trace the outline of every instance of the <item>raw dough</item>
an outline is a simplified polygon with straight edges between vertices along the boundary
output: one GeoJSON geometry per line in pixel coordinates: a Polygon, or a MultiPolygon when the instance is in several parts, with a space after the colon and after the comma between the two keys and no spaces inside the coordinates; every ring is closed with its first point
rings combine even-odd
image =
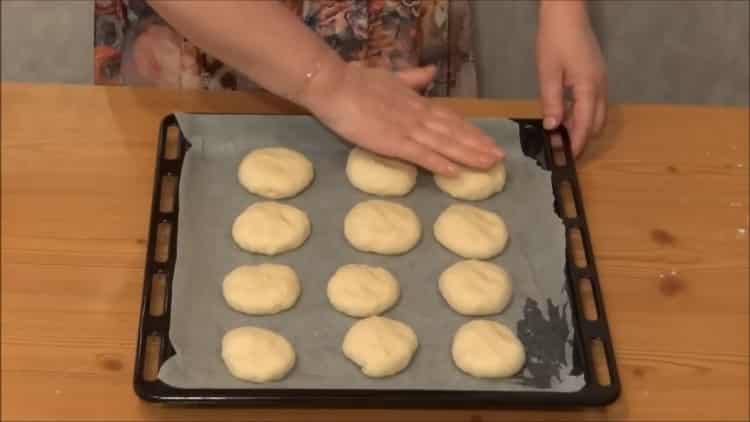
{"type": "Polygon", "coordinates": [[[361,371],[367,376],[377,378],[390,376],[395,374],[407,367],[418,346],[417,336],[409,326],[399,321],[383,317],[373,316],[356,322],[348,331],[343,342],[343,352],[351,360],[361,367],[361,371]]]}
{"type": "Polygon", "coordinates": [[[471,259],[487,259],[498,255],[504,248],[507,242],[508,236],[506,227],[499,215],[476,207],[463,204],[454,204],[447,208],[438,218],[433,227],[436,240],[445,247],[460,256],[471,259]]]}
{"type": "Polygon", "coordinates": [[[410,192],[416,183],[417,171],[415,166],[396,159],[388,158],[357,147],[351,150],[347,160],[346,173],[350,182],[357,188],[367,193],[383,196],[401,196],[410,192]]]}
{"type": "Polygon", "coordinates": [[[294,367],[296,357],[292,345],[282,336],[266,329],[250,326],[245,326],[228,331],[223,337],[221,355],[230,373],[239,379],[259,383],[280,380],[294,367]]]}
{"type": "Polygon", "coordinates": [[[493,263],[475,260],[465,260],[452,265],[441,274],[439,281],[439,291],[450,307],[460,314],[471,316],[481,316],[499,313],[507,306],[511,298],[512,288],[507,272],[493,263]]]}
{"type": "Polygon", "coordinates": [[[380,314],[394,305],[399,298],[399,283],[390,272],[383,268],[364,265],[351,264],[340,267],[327,283],[327,296],[333,307],[339,311],[353,317],[366,317],[380,314]]]}
{"type": "Polygon", "coordinates": [[[230,307],[238,311],[253,315],[263,315],[274,314],[290,308],[295,304],[300,294],[300,283],[294,270],[290,266],[267,263],[253,266],[243,265],[230,272],[223,281],[223,296],[230,307]]]}
{"type": "Polygon", "coordinates": [[[434,177],[436,184],[440,189],[455,198],[467,200],[484,200],[502,190],[505,184],[506,176],[505,166],[503,162],[499,162],[489,170],[483,171],[465,168],[455,177],[450,177],[436,174],[434,177]]]}
{"type": "Polygon", "coordinates": [[[268,147],[254,150],[245,156],[238,169],[238,178],[240,182],[248,191],[267,198],[278,199],[292,197],[306,188],[312,180],[314,175],[313,165],[305,156],[298,152],[290,149],[279,147],[268,147]]]}
{"type": "Polygon", "coordinates": [[[372,252],[387,255],[393,255],[405,253],[414,247],[418,242],[421,236],[421,224],[416,214],[409,208],[394,202],[379,200],[369,200],[357,204],[350,210],[345,219],[345,236],[354,248],[366,252],[372,252]]]}
{"type": "Polygon", "coordinates": [[[454,338],[452,348],[452,356],[455,364],[463,371],[475,377],[482,378],[504,378],[512,376],[521,370],[525,362],[525,354],[524,347],[513,331],[503,324],[487,320],[473,320],[460,327],[454,338]]]}
{"type": "Polygon", "coordinates": [[[258,202],[250,206],[235,219],[232,230],[232,235],[235,241],[242,249],[252,252],[268,255],[274,255],[295,249],[302,245],[310,233],[310,223],[306,213],[294,207],[276,202],[258,202]]]}

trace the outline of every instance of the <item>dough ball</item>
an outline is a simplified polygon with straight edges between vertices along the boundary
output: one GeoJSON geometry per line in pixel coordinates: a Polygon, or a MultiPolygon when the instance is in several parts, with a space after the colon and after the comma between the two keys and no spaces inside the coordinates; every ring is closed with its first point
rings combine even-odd
{"type": "Polygon", "coordinates": [[[348,331],[343,342],[343,352],[351,360],[361,367],[362,372],[369,377],[378,378],[394,375],[407,367],[418,346],[417,336],[411,328],[402,322],[383,317],[373,316],[356,322],[348,331]]]}
{"type": "Polygon", "coordinates": [[[466,168],[462,169],[458,176],[450,177],[436,174],[434,178],[437,186],[443,191],[455,198],[467,200],[484,200],[502,190],[505,184],[506,176],[505,166],[503,162],[499,162],[489,170],[484,171],[466,168]]]}
{"type": "Polygon", "coordinates": [[[508,235],[506,227],[499,215],[476,207],[463,204],[454,204],[447,208],[438,218],[433,227],[436,240],[446,248],[460,256],[470,259],[486,259],[491,258],[501,253],[507,243],[508,235]]]}
{"type": "Polygon", "coordinates": [[[487,320],[473,320],[461,326],[453,339],[452,356],[457,367],[468,374],[480,378],[504,378],[512,376],[521,370],[525,362],[525,354],[524,347],[513,331],[503,324],[487,320]]]}
{"type": "Polygon", "coordinates": [[[232,235],[235,241],[241,248],[250,252],[268,255],[274,255],[295,249],[302,245],[310,233],[310,223],[306,213],[292,206],[270,201],[254,203],[235,219],[232,230],[232,235]]]}
{"type": "Polygon", "coordinates": [[[512,290],[511,284],[507,272],[493,263],[474,260],[466,260],[454,264],[442,273],[439,280],[439,291],[450,307],[460,314],[471,316],[489,315],[501,312],[510,302],[512,290]]]}
{"type": "Polygon", "coordinates": [[[418,242],[421,236],[421,224],[416,214],[409,208],[393,202],[381,200],[371,200],[358,203],[350,210],[345,219],[345,236],[354,248],[366,252],[372,252],[387,255],[393,255],[405,253],[414,247],[418,242]]]}
{"type": "Polygon", "coordinates": [[[357,147],[352,149],[348,157],[346,171],[349,180],[356,188],[367,193],[383,196],[401,196],[410,192],[416,183],[417,171],[415,166],[396,159],[388,158],[357,147]]]}
{"type": "Polygon", "coordinates": [[[241,266],[228,273],[223,282],[223,296],[230,307],[244,313],[254,315],[263,315],[274,314],[290,308],[295,304],[300,294],[300,283],[294,270],[290,266],[274,264],[262,264],[254,266],[241,266]]]}
{"type": "Polygon", "coordinates": [[[222,345],[221,356],[230,373],[237,378],[251,382],[260,383],[279,380],[285,376],[294,366],[296,357],[292,345],[282,336],[266,329],[250,326],[233,329],[227,332],[222,339],[222,345]]]}
{"type": "Polygon", "coordinates": [[[357,265],[353,264],[343,266],[336,271],[329,281],[327,287],[327,297],[334,308],[343,313],[353,317],[366,317],[380,314],[394,305],[399,298],[399,283],[390,272],[383,268],[364,265],[357,265]]]}
{"type": "Polygon", "coordinates": [[[313,165],[305,156],[298,152],[290,149],[279,147],[268,147],[254,150],[245,156],[239,167],[238,178],[241,184],[250,192],[267,198],[276,199],[286,198],[294,196],[306,188],[312,181],[314,174],[313,165]]]}

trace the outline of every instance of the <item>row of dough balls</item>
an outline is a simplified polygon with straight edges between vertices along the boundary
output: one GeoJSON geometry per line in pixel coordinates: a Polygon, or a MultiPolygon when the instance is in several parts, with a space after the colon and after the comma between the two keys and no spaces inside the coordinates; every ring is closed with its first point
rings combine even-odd
{"type": "MultiPolygon", "coordinates": [[[[420,221],[415,212],[406,206],[385,200],[368,200],[356,204],[345,217],[344,226],[345,237],[354,248],[361,251],[389,255],[403,254],[415,247],[421,238],[422,229],[420,221]]],[[[232,227],[232,236],[238,246],[247,251],[272,256],[298,248],[307,240],[311,231],[311,224],[306,213],[292,206],[272,201],[261,201],[251,205],[236,218],[232,227]]],[[[434,223],[433,232],[437,241],[447,249],[462,257],[469,259],[487,259],[502,253],[508,239],[507,228],[501,217],[495,213],[465,204],[454,204],[445,209],[434,223]]]]}
{"type": "MultiPolygon", "coordinates": [[[[295,305],[301,293],[299,278],[294,270],[286,265],[266,263],[258,265],[244,265],[236,268],[226,275],[222,284],[223,295],[228,305],[234,310],[251,315],[272,315],[289,309],[295,305]]],[[[506,271],[492,263],[474,260],[464,260],[451,266],[439,276],[439,292],[449,306],[458,313],[468,316],[484,316],[500,313],[506,308],[512,298],[512,284],[506,271]]],[[[399,282],[393,274],[384,268],[358,264],[350,264],[340,267],[330,278],[327,285],[327,297],[332,306],[338,311],[355,318],[367,317],[381,314],[395,305],[400,296],[399,282]]]]}
{"type": "MultiPolygon", "coordinates": [[[[345,237],[353,247],[361,251],[389,255],[403,254],[415,247],[421,238],[421,223],[415,212],[406,206],[385,200],[367,200],[359,203],[352,208],[347,215],[344,222],[345,237]]],[[[499,215],[470,205],[462,204],[453,204],[443,211],[434,223],[433,232],[436,239],[443,246],[460,256],[470,259],[488,259],[501,253],[507,243],[508,233],[505,224],[499,215]]]]}
{"type": "MultiPolygon", "coordinates": [[[[243,265],[233,270],[225,276],[222,286],[223,297],[231,309],[250,315],[272,315],[289,309],[295,305],[301,293],[299,278],[292,268],[286,265],[265,263],[258,265],[243,265]]],[[[399,283],[391,273],[383,268],[364,265],[351,264],[340,267],[330,279],[327,286],[327,295],[330,303],[336,310],[353,317],[366,317],[380,314],[391,308],[397,302],[400,295],[399,283]]]]}
{"type": "MultiPolygon", "coordinates": [[[[256,149],[247,154],[241,162],[238,171],[238,180],[250,192],[269,199],[283,199],[295,196],[308,187],[314,177],[314,168],[309,159],[299,152],[284,147],[269,147],[256,149]]],[[[416,183],[417,169],[414,165],[390,158],[356,147],[350,151],[346,166],[346,173],[351,184],[363,192],[381,196],[403,196],[412,191],[416,183]]],[[[457,177],[434,175],[435,183],[441,190],[458,199],[471,200],[484,200],[503,189],[506,177],[505,165],[501,162],[486,171],[464,168],[457,177]]]]}
{"type": "MultiPolygon", "coordinates": [[[[346,173],[352,185],[364,192],[380,196],[403,196],[412,191],[416,183],[417,175],[417,169],[414,165],[395,159],[382,156],[357,147],[350,152],[347,162],[346,173]]],[[[504,164],[500,162],[487,171],[474,170],[469,168],[463,168],[459,175],[452,177],[434,175],[435,184],[442,190],[457,199],[474,200],[484,200],[502,190],[505,184],[506,174],[504,164]]]]}
{"type": "MultiPolygon", "coordinates": [[[[355,323],[346,334],[342,347],[345,356],[360,366],[363,373],[370,377],[386,377],[396,374],[408,366],[418,346],[417,337],[412,328],[402,322],[378,316],[393,306],[398,300],[400,293],[398,281],[390,272],[382,268],[363,265],[345,265],[337,270],[328,282],[327,293],[329,301],[334,308],[349,316],[366,318],[355,323]]],[[[510,329],[493,321],[476,320],[462,326],[455,335],[452,350],[453,360],[457,367],[472,376],[484,378],[501,378],[514,375],[523,366],[525,359],[524,347],[510,329]]],[[[238,311],[254,315],[274,314],[289,309],[297,302],[301,290],[297,274],[288,266],[275,264],[262,264],[255,266],[242,266],[229,273],[223,282],[223,294],[230,307],[238,311]]],[[[511,298],[511,284],[507,274],[501,267],[482,261],[467,260],[455,264],[444,271],[439,280],[439,291],[449,306],[459,313],[470,316],[480,316],[498,313],[505,309],[511,298]]],[[[280,335],[257,327],[243,327],[228,332],[222,342],[222,357],[231,374],[240,379],[255,382],[266,382],[283,378],[294,366],[295,355],[291,344],[280,335]]]]}
{"type": "MultiPolygon", "coordinates": [[[[342,346],[345,356],[357,364],[365,375],[374,378],[382,378],[397,374],[409,365],[418,347],[418,339],[413,329],[403,322],[380,316],[372,316],[358,321],[347,331],[342,346]]],[[[463,324],[454,335],[451,351],[453,361],[457,367],[469,375],[479,378],[505,378],[515,375],[525,364],[524,347],[511,329],[500,323],[491,320],[477,319],[463,324]]],[[[222,339],[221,356],[230,373],[237,378],[247,381],[259,383],[276,381],[285,377],[295,365],[296,355],[292,344],[284,337],[270,330],[252,326],[246,326],[229,330],[222,339]]]]}

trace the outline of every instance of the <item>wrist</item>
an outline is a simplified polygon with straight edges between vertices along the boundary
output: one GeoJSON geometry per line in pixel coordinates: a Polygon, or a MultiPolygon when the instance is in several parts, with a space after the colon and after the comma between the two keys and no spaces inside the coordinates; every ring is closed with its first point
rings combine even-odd
{"type": "Polygon", "coordinates": [[[340,82],[346,67],[346,62],[343,61],[335,51],[329,49],[322,52],[317,60],[310,64],[309,68],[304,70],[303,81],[300,87],[297,91],[292,99],[294,102],[312,111],[316,108],[316,105],[325,100],[340,82]]]}

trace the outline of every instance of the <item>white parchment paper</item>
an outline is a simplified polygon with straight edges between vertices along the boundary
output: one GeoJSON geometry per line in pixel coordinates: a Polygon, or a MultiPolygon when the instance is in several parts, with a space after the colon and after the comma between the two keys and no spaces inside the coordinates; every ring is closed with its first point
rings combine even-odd
{"type": "Polygon", "coordinates": [[[308,116],[210,115],[180,114],[177,121],[192,146],[185,156],[179,184],[179,219],[176,266],[172,286],[170,340],[177,353],[161,366],[159,378],[166,383],[181,388],[302,388],[578,391],[584,384],[583,375],[571,375],[573,330],[564,275],[565,239],[563,224],[554,212],[550,174],[521,152],[518,125],[506,119],[479,119],[473,120],[506,150],[507,183],[503,192],[475,205],[498,212],[504,219],[511,234],[505,253],[494,260],[511,274],[514,292],[511,305],[501,314],[490,317],[515,329],[527,348],[527,365],[523,372],[508,380],[479,380],[466,375],[454,366],[450,353],[452,337],[460,325],[470,320],[452,311],[438,294],[437,281],[441,272],[461,259],[440,246],[433,237],[432,226],[439,213],[456,201],[437,189],[430,174],[420,173],[416,189],[406,197],[392,199],[416,210],[424,227],[420,244],[406,255],[391,257],[358,252],[349,245],[343,235],[343,220],[349,209],[360,201],[374,198],[351,187],[344,172],[349,146],[308,116]],[[332,309],[326,298],[326,282],[339,266],[354,262],[388,268],[400,281],[402,295],[397,305],[384,315],[409,323],[418,335],[420,346],[410,366],[400,374],[387,379],[368,379],[341,353],[341,341],[354,320],[332,309]],[[313,184],[296,198],[283,201],[306,211],[312,223],[312,235],[299,250],[271,258],[241,251],[232,241],[231,228],[234,218],[252,203],[262,199],[249,193],[236,181],[238,162],[253,148],[283,145],[300,151],[313,161],[316,173],[313,184]],[[295,308],[274,316],[251,317],[232,310],[223,301],[221,286],[224,275],[237,266],[267,262],[283,263],[294,267],[300,278],[303,292],[295,308]],[[221,337],[227,330],[244,325],[254,325],[278,331],[292,343],[297,353],[297,365],[283,381],[255,385],[232,378],[220,358],[221,337]]]}

